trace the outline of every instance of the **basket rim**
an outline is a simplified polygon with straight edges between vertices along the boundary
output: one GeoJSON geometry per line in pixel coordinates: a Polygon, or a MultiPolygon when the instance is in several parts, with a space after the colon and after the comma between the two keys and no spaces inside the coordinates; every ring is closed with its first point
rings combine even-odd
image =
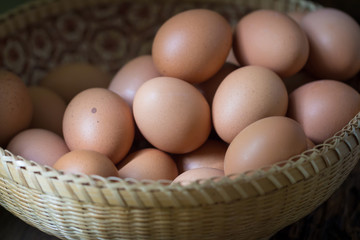
{"type": "MultiPolygon", "coordinates": [[[[68,183],[74,183],[97,188],[105,188],[110,185],[113,187],[131,189],[145,188],[149,191],[169,191],[187,189],[195,189],[200,190],[204,188],[219,188],[227,185],[244,184],[255,184],[260,181],[267,180],[272,181],[276,188],[281,188],[285,186],[279,184],[273,179],[273,175],[284,174],[288,176],[290,184],[294,184],[321,173],[325,169],[333,166],[336,162],[327,161],[326,154],[333,150],[338,155],[342,155],[335,149],[342,144],[347,147],[349,152],[354,146],[346,140],[352,136],[355,138],[356,144],[360,143],[360,111],[352,120],[332,137],[328,139],[323,143],[317,145],[313,148],[307,150],[284,161],[255,170],[207,179],[201,179],[189,182],[188,184],[172,183],[168,180],[139,180],[128,178],[124,179],[117,177],[108,177],[106,178],[96,175],[74,174],[56,170],[52,167],[39,164],[31,160],[28,160],[20,156],[16,156],[8,150],[0,147],[0,157],[2,164],[0,168],[7,165],[11,165],[18,169],[22,169],[22,171],[30,171],[36,175],[44,175],[45,178],[50,180],[64,181],[68,183]],[[286,173],[290,171],[298,171],[302,174],[298,179],[294,179],[286,173]],[[36,169],[34,170],[28,170],[27,168],[36,169]]],[[[13,177],[11,172],[0,171],[0,176],[11,180],[17,182],[13,177]]],[[[267,193],[258,188],[258,195],[264,195],[267,193]]],[[[339,156],[337,161],[341,161],[341,156],[339,156]]],[[[245,194],[244,198],[250,197],[245,194]]]]}

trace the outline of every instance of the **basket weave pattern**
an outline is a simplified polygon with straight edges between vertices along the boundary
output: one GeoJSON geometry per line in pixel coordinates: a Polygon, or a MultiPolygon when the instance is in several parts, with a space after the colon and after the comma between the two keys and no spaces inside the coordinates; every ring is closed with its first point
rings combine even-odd
{"type": "MultiPolygon", "coordinates": [[[[0,148],[0,204],[24,221],[47,233],[63,239],[255,239],[267,237],[308,214],[330,197],[352,171],[360,156],[360,113],[344,129],[323,144],[268,169],[198,182],[185,186],[162,181],[136,181],[131,179],[105,178],[93,176],[64,174],[26,159],[0,148]]],[[[149,53],[153,36],[162,22],[177,12],[196,7],[211,8],[221,13],[233,24],[245,13],[258,8],[270,8],[280,10],[313,10],[319,7],[313,3],[299,0],[257,1],[222,1],[218,0],[168,1],[63,0],[47,1],[42,0],[24,6],[0,17],[0,54],[4,57],[3,66],[23,77],[28,84],[34,84],[52,67],[62,62],[77,60],[85,60],[99,65],[111,73],[116,72],[123,63],[138,55],[149,53]]]]}

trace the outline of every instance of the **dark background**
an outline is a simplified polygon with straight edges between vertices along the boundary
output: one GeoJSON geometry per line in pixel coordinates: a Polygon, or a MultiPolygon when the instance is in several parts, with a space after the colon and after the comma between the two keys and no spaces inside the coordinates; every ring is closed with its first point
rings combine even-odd
{"type": "MultiPolygon", "coordinates": [[[[352,173],[339,190],[335,192],[331,198],[312,213],[299,221],[285,228],[272,237],[271,240],[286,239],[300,240],[305,239],[323,239],[360,240],[360,170],[359,163],[352,173]]],[[[0,206],[0,240],[56,240],[57,238],[47,235],[23,222],[0,206]]],[[[331,7],[339,9],[349,14],[360,24],[360,0],[313,0],[326,7],[331,7]]],[[[7,11],[22,3],[28,2],[32,0],[14,0],[8,1],[2,0],[0,4],[0,13],[7,11]]]]}

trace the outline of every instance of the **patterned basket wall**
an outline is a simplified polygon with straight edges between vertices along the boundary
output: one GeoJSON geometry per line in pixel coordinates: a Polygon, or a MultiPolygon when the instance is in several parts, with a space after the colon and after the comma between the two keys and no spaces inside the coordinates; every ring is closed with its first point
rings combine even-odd
{"type": "MultiPolygon", "coordinates": [[[[135,181],[130,179],[106,178],[94,176],[63,174],[53,169],[22,158],[0,148],[0,204],[13,214],[29,224],[47,233],[62,239],[250,239],[267,238],[286,226],[305,216],[330,197],[346,178],[358,161],[360,154],[360,112],[345,128],[324,143],[266,171],[260,169],[250,174],[241,174],[203,181],[184,186],[161,181],[135,181]]],[[[300,0],[225,0],[148,1],[144,0],[40,0],[22,6],[0,17],[0,65],[20,75],[29,85],[33,85],[53,67],[60,63],[78,60],[88,61],[114,74],[127,61],[136,56],[150,52],[152,40],[158,27],[168,18],[178,12],[193,8],[210,8],[222,14],[234,25],[241,16],[254,9],[269,8],[282,11],[303,10],[312,10],[322,7],[311,2],[300,0]]]]}

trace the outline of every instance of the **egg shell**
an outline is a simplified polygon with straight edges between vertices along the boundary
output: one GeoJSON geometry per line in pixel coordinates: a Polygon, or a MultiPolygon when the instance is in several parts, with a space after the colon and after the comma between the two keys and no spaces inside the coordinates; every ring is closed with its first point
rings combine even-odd
{"type": "Polygon", "coordinates": [[[281,78],[272,71],[266,68],[258,66],[244,66],[232,72],[222,81],[217,90],[214,97],[212,107],[212,116],[214,128],[221,139],[229,144],[237,134],[248,125],[262,118],[275,115],[282,116],[286,114],[288,103],[288,96],[286,88],[281,78]]]}
{"type": "Polygon", "coordinates": [[[187,185],[194,181],[198,181],[205,180],[213,178],[219,178],[224,176],[224,171],[219,169],[202,167],[203,168],[197,168],[186,171],[178,175],[173,181],[173,183],[179,183],[182,185],[187,185]]]}
{"type": "Polygon", "coordinates": [[[28,89],[25,84],[19,76],[9,71],[0,69],[0,113],[0,146],[4,147],[7,145],[11,138],[21,131],[24,130],[30,126],[31,121],[33,114],[33,106],[30,95],[28,89]]]}
{"type": "Polygon", "coordinates": [[[135,96],[133,104],[133,112],[136,124],[144,137],[155,147],[163,151],[171,153],[184,153],[192,151],[201,146],[207,139],[211,130],[211,121],[210,108],[204,96],[191,84],[180,79],[168,77],[158,77],[147,81],[139,88],[135,96]]]}
{"type": "Polygon", "coordinates": [[[116,164],[127,154],[130,149],[134,139],[134,120],[130,109],[126,102],[117,94],[107,89],[101,88],[91,88],[81,92],[72,99],[65,110],[63,122],[63,132],[65,141],[71,150],[83,149],[96,151],[105,155],[111,159],[116,164]]]}
{"type": "Polygon", "coordinates": [[[51,69],[48,73],[44,78],[40,80],[39,85],[50,89],[55,92],[64,99],[67,104],[73,97],[82,91],[86,89],[99,87],[104,88],[108,88],[111,78],[109,74],[98,67],[89,63],[83,62],[69,62],[67,63],[63,63],[51,69]]]}
{"type": "Polygon", "coordinates": [[[203,167],[215,168],[217,169],[224,170],[224,160],[226,149],[227,151],[228,144],[220,140],[208,139],[202,146],[195,150],[189,153],[183,154],[173,155],[178,167],[180,173],[191,169],[203,167]]]}
{"type": "Polygon", "coordinates": [[[31,160],[43,165],[51,166],[63,155],[69,152],[69,149],[66,144],[63,138],[51,131],[43,129],[33,128],[22,131],[12,138],[7,147],[7,149],[16,155],[19,155],[23,157],[28,160],[31,160]]]}
{"type": "Polygon", "coordinates": [[[216,91],[221,82],[223,81],[225,77],[238,68],[238,66],[231,63],[226,62],[216,74],[209,79],[197,85],[197,87],[202,93],[204,95],[210,106],[212,106],[212,102],[216,91]]]}
{"type": "Polygon", "coordinates": [[[154,65],[153,60],[151,55],[143,55],[133,59],[125,64],[116,74],[112,79],[108,88],[109,90],[113,91],[123,98],[129,105],[132,108],[133,99],[138,88],[146,81],[153,78],[161,76],[157,70],[154,65]]]}
{"type": "Polygon", "coordinates": [[[310,53],[306,68],[309,71],[319,79],[325,79],[346,80],[354,76],[358,72],[360,71],[360,26],[351,16],[341,10],[329,8],[323,8],[308,14],[303,18],[300,24],[306,33],[310,44],[310,53]]]}
{"type": "Polygon", "coordinates": [[[169,155],[162,151],[155,148],[147,148],[134,152],[130,154],[122,161],[118,164],[119,172],[118,170],[120,178],[133,178],[139,180],[174,180],[178,175],[178,170],[176,164],[173,159],[169,155]]]}
{"type": "Polygon", "coordinates": [[[250,13],[241,18],[236,26],[235,31],[233,48],[235,56],[241,65],[256,65],[266,67],[274,71],[282,77],[288,77],[298,72],[304,67],[309,55],[309,44],[306,35],[297,23],[285,14],[274,10],[262,9],[250,13]]]}
{"type": "Polygon", "coordinates": [[[152,47],[152,54],[155,66],[162,75],[172,77],[179,78],[192,83],[199,83],[209,78],[219,70],[226,60],[232,45],[232,30],[228,21],[218,13],[214,11],[206,9],[192,9],[177,14],[166,21],[157,32],[154,39],[152,47]]]}
{"type": "Polygon", "coordinates": [[[224,163],[224,171],[226,175],[241,173],[262,168],[266,168],[273,164],[286,160],[295,155],[299,154],[307,149],[307,138],[301,126],[295,120],[282,116],[273,116],[258,120],[247,127],[238,134],[231,143],[226,151],[224,163]]]}
{"type": "Polygon", "coordinates": [[[60,97],[57,93],[47,88],[38,86],[30,86],[29,91],[33,105],[34,109],[32,120],[29,128],[41,128],[49,130],[61,136],[62,136],[62,123],[65,110],[67,106],[64,99],[60,97]]]}
{"type": "Polygon", "coordinates": [[[333,80],[318,80],[306,84],[293,91],[289,96],[289,107],[287,115],[300,123],[304,129],[307,136],[316,144],[318,144],[333,136],[336,132],[342,129],[360,110],[360,96],[358,92],[350,86],[342,82],[333,80]]]}
{"type": "Polygon", "coordinates": [[[119,177],[117,169],[113,162],[109,158],[102,154],[95,151],[85,150],[74,150],[67,153],[59,158],[53,166],[54,169],[67,173],[80,174],[92,175],[96,175],[104,177],[119,177]]]}

